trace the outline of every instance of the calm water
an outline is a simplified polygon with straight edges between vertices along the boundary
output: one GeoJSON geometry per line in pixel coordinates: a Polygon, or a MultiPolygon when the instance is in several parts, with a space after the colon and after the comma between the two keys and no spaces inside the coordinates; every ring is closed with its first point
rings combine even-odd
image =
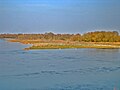
{"type": "Polygon", "coordinates": [[[118,49],[78,49],[52,50],[36,50],[24,51],[23,48],[28,47],[27,45],[23,45],[18,43],[13,43],[7,42],[3,40],[0,40],[0,90],[120,90],[120,50],[118,49]]]}

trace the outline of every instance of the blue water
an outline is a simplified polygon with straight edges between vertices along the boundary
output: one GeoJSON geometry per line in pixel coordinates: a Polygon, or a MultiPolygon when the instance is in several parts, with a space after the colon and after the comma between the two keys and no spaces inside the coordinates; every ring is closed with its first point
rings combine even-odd
{"type": "Polygon", "coordinates": [[[23,45],[19,43],[13,43],[7,42],[4,40],[0,40],[0,90],[120,90],[120,49],[74,49],[54,50],[32,50],[26,51],[22,49],[29,46],[27,45],[23,45]]]}

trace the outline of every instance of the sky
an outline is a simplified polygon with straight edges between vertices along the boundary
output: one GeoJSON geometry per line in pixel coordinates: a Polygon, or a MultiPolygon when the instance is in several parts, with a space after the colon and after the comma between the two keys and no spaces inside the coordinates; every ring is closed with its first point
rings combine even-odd
{"type": "Polygon", "coordinates": [[[84,33],[90,31],[116,31],[120,32],[120,0],[0,0],[0,33],[43,33],[47,32],[62,33],[84,33]]]}

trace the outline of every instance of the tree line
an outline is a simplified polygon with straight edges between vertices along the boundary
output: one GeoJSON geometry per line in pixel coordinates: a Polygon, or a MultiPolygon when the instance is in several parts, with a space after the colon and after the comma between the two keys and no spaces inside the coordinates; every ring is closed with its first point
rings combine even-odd
{"type": "Polygon", "coordinates": [[[84,41],[82,42],[120,42],[120,36],[118,32],[116,31],[97,31],[93,32],[88,32],[83,34],[77,33],[79,34],[55,34],[51,32],[42,34],[0,34],[0,38],[9,38],[23,40],[39,40],[37,39],[44,40],[50,40],[48,41],[57,40],[72,41],[80,42],[84,41]]]}

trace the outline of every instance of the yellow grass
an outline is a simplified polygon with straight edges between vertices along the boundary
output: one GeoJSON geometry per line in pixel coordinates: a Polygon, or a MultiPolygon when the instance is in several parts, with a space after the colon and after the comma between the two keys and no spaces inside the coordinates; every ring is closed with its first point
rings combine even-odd
{"type": "Polygon", "coordinates": [[[41,40],[21,40],[11,39],[7,41],[14,42],[19,42],[25,44],[32,44],[32,47],[27,48],[24,50],[35,49],[63,49],[78,48],[98,48],[109,49],[120,48],[120,42],[79,42],[67,41],[59,40],[49,41],[43,40],[45,41],[41,40]]]}

